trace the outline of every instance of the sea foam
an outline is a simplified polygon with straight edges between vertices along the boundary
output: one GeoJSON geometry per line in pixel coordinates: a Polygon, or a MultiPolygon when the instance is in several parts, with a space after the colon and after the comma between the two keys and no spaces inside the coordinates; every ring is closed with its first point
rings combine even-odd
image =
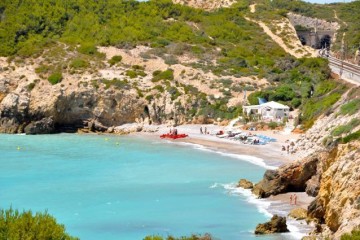
{"type": "MultiPolygon", "coordinates": [[[[268,169],[274,170],[278,168],[279,167],[267,165],[263,159],[249,155],[245,155],[229,153],[225,153],[221,151],[211,149],[199,144],[189,143],[181,142],[177,142],[179,143],[175,143],[176,144],[186,146],[190,146],[195,149],[199,150],[204,151],[215,153],[223,156],[241,160],[244,161],[246,161],[261,167],[268,169]]],[[[169,143],[173,143],[175,142],[168,141],[169,143]]]]}

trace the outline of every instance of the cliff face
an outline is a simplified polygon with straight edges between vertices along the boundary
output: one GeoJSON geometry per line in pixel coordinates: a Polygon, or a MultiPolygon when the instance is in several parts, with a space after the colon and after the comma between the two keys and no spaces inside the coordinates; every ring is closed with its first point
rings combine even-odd
{"type": "Polygon", "coordinates": [[[316,219],[322,225],[323,230],[322,237],[330,236],[339,239],[344,233],[349,232],[356,227],[360,226],[360,141],[356,139],[345,144],[341,143],[340,137],[344,137],[349,134],[358,131],[360,127],[358,123],[352,125],[348,132],[338,135],[339,130],[350,126],[349,123],[356,123],[360,118],[360,113],[358,110],[349,114],[344,114],[343,106],[360,97],[359,87],[352,89],[346,94],[342,98],[332,109],[329,109],[326,115],[317,120],[313,127],[304,134],[296,144],[298,151],[300,151],[300,160],[281,167],[278,170],[266,172],[262,181],[255,185],[253,192],[260,197],[266,197],[290,191],[305,191],[310,195],[316,197],[310,205],[308,209],[308,216],[316,219]]]}
{"type": "Polygon", "coordinates": [[[135,120],[146,116],[143,114],[146,102],[135,97],[134,94],[118,90],[110,89],[97,89],[82,86],[78,87],[67,87],[59,85],[53,86],[46,82],[43,82],[30,91],[25,81],[10,79],[1,79],[0,82],[1,93],[3,98],[0,104],[0,114],[1,118],[0,125],[0,132],[12,133],[23,132],[26,125],[32,122],[51,117],[56,125],[60,126],[65,125],[82,126],[84,121],[90,119],[96,119],[108,126],[130,122],[135,122],[135,120]]]}
{"type": "MultiPolygon", "coordinates": [[[[34,129],[30,132],[42,133],[33,128],[42,124],[36,122],[43,120],[50,128],[44,129],[43,134],[70,127],[77,128],[88,127],[88,121],[95,122],[100,130],[105,130],[109,127],[136,122],[142,124],[160,123],[165,124],[182,124],[197,119],[199,107],[209,105],[213,102],[224,99],[224,108],[237,107],[244,97],[242,91],[229,91],[228,87],[251,84],[256,81],[257,86],[262,87],[269,85],[267,80],[251,77],[217,76],[210,72],[206,72],[198,68],[194,68],[188,65],[199,60],[189,55],[183,56],[174,56],[174,60],[181,62],[176,64],[167,62],[155,54],[152,48],[141,46],[131,49],[121,49],[113,47],[98,47],[99,53],[102,57],[93,57],[79,53],[62,44],[55,44],[38,57],[25,59],[0,58],[0,132],[11,133],[21,133],[28,129],[34,129]],[[61,81],[53,85],[47,80],[53,71],[58,71],[62,73],[61,81]],[[108,62],[115,56],[121,56],[122,60],[114,65],[108,62]],[[221,81],[224,77],[228,78],[226,87],[221,81]],[[87,66],[74,66],[74,63],[79,63],[87,66]],[[53,50],[61,53],[54,54],[53,50]],[[155,74],[160,74],[156,79],[155,74]]],[[[221,121],[225,119],[216,118],[215,120],[221,121]]],[[[198,122],[202,124],[205,119],[198,122]]]]}

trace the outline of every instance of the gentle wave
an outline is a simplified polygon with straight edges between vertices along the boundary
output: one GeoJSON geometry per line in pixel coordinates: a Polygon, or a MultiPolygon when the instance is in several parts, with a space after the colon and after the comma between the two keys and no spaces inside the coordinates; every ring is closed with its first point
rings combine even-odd
{"type": "MultiPolygon", "coordinates": [[[[236,187],[236,183],[223,184],[219,183],[215,183],[208,188],[216,188],[220,187],[226,190],[230,194],[239,196],[240,195],[245,197],[247,202],[254,204],[257,208],[259,212],[270,218],[275,214],[283,216],[287,216],[287,212],[282,210],[279,208],[273,208],[273,203],[282,203],[279,201],[274,201],[263,199],[259,199],[248,189],[240,188],[236,187]]],[[[283,235],[291,235],[291,239],[302,239],[302,237],[306,236],[306,232],[300,230],[301,226],[304,221],[298,221],[287,217],[287,225],[290,232],[288,233],[283,233],[283,235]]]]}
{"type": "MultiPolygon", "coordinates": [[[[279,167],[267,165],[263,159],[249,155],[245,155],[229,153],[224,153],[224,152],[211,149],[199,144],[189,143],[181,142],[177,142],[179,143],[175,143],[176,144],[186,146],[190,146],[194,148],[195,149],[203,151],[212,152],[220,155],[237,159],[244,161],[246,161],[261,167],[268,169],[274,170],[278,168],[279,167]]],[[[173,143],[175,142],[168,141],[169,143],[173,143]]]]}

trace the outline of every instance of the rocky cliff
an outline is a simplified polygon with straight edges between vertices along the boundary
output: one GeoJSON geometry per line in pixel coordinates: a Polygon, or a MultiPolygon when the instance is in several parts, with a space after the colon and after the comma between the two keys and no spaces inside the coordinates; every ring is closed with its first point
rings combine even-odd
{"type": "Polygon", "coordinates": [[[340,239],[341,235],[352,230],[360,225],[360,143],[359,138],[354,137],[351,142],[347,136],[354,136],[359,133],[360,126],[359,122],[360,114],[358,107],[350,108],[350,112],[346,111],[347,106],[351,106],[351,103],[359,101],[360,95],[360,88],[353,88],[344,95],[340,101],[323,116],[316,121],[315,125],[304,134],[300,138],[296,145],[301,156],[299,160],[281,167],[277,170],[267,170],[262,181],[255,185],[253,192],[260,197],[266,197],[292,191],[305,191],[310,195],[316,197],[310,205],[308,209],[308,216],[317,220],[323,230],[319,236],[340,239]]]}
{"type": "MultiPolygon", "coordinates": [[[[236,107],[243,98],[240,91],[224,95],[228,83],[235,86],[249,84],[255,84],[259,87],[268,85],[267,80],[254,77],[240,77],[228,76],[226,88],[220,81],[225,76],[217,76],[212,73],[188,66],[189,62],[194,62],[198,59],[188,56],[174,56],[174,60],[182,62],[176,64],[167,62],[152,52],[156,51],[148,47],[140,46],[130,50],[112,47],[104,48],[99,48],[99,53],[104,57],[92,57],[81,54],[61,44],[57,44],[48,49],[39,57],[26,59],[18,58],[12,59],[0,58],[0,132],[11,133],[45,133],[75,129],[84,127],[104,131],[108,128],[128,123],[150,124],[154,123],[165,124],[182,124],[186,122],[197,121],[202,124],[206,119],[202,118],[198,119],[197,113],[201,104],[205,106],[216,100],[220,100],[226,97],[225,107],[236,107]],[[48,80],[51,75],[61,64],[62,74],[60,82],[53,84],[48,80]],[[121,56],[122,61],[114,65],[108,62],[115,56],[121,56]],[[84,64],[84,60],[87,66],[74,67],[74,63],[84,64]],[[61,52],[54,55],[53,51],[61,52]]],[[[224,119],[215,118],[221,122],[224,119]]]]}

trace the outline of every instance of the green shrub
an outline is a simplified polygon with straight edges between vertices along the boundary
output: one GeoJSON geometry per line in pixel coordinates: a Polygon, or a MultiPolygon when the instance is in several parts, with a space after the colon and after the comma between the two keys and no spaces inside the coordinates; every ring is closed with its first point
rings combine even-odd
{"type": "Polygon", "coordinates": [[[355,132],[350,134],[343,138],[342,137],[342,141],[340,142],[344,143],[347,143],[352,141],[359,140],[360,138],[360,130],[359,130],[355,132]]]}
{"type": "Polygon", "coordinates": [[[133,79],[134,78],[136,78],[138,76],[136,72],[136,71],[131,70],[127,70],[126,72],[126,76],[127,76],[133,79]]]}
{"type": "Polygon", "coordinates": [[[257,91],[252,93],[248,96],[248,100],[251,105],[258,105],[259,103],[259,99],[257,98],[263,98],[267,100],[268,100],[269,96],[269,93],[264,91],[257,91]]]}
{"type": "Polygon", "coordinates": [[[47,65],[40,65],[39,67],[35,68],[35,73],[40,74],[44,73],[48,73],[51,69],[51,67],[47,65]]]}
{"type": "Polygon", "coordinates": [[[163,86],[159,85],[157,85],[152,89],[155,89],[162,93],[163,91],[164,93],[164,89],[163,86]]]}
{"type": "Polygon", "coordinates": [[[354,229],[351,233],[345,234],[341,236],[341,240],[360,240],[360,230],[356,229],[354,229]]]}
{"type": "Polygon", "coordinates": [[[315,93],[314,96],[321,96],[335,89],[337,85],[335,81],[326,80],[328,81],[323,81],[318,84],[315,89],[315,93]]]}
{"type": "Polygon", "coordinates": [[[70,64],[70,67],[74,69],[80,69],[87,68],[89,65],[90,64],[86,61],[80,58],[75,58],[75,60],[74,58],[70,64]]]}
{"type": "Polygon", "coordinates": [[[360,124],[360,119],[352,119],[349,123],[345,125],[339,126],[332,131],[332,135],[335,136],[339,136],[346,133],[350,133],[349,132],[360,124]]]}
{"type": "Polygon", "coordinates": [[[355,99],[347,103],[342,106],[341,105],[340,114],[343,115],[352,115],[360,111],[360,98],[356,99],[355,99]]]}
{"type": "Polygon", "coordinates": [[[172,80],[174,79],[173,70],[171,69],[167,69],[169,70],[161,71],[156,71],[153,73],[153,77],[152,82],[157,82],[161,80],[172,80]]]}
{"type": "Polygon", "coordinates": [[[103,79],[100,81],[105,84],[105,88],[107,89],[111,87],[112,86],[113,86],[118,89],[130,89],[130,86],[127,80],[126,79],[124,80],[120,80],[115,78],[111,80],[103,79]]]}
{"type": "Polygon", "coordinates": [[[91,43],[85,43],[81,44],[81,46],[76,50],[79,50],[77,51],[83,54],[90,55],[96,55],[94,54],[98,53],[95,44],[91,43]]]}
{"type": "Polygon", "coordinates": [[[108,63],[111,65],[109,66],[112,66],[122,61],[122,56],[120,55],[117,55],[113,56],[109,61],[108,59],[108,63]]]}
{"type": "Polygon", "coordinates": [[[292,88],[290,86],[286,85],[283,85],[275,89],[275,91],[270,94],[269,99],[269,100],[274,101],[291,101],[296,95],[296,94],[292,88]]]}
{"type": "Polygon", "coordinates": [[[52,74],[48,77],[48,81],[53,85],[54,85],[62,81],[63,77],[61,73],[60,72],[56,72],[52,74]]]}
{"type": "Polygon", "coordinates": [[[308,100],[303,106],[302,108],[302,112],[300,120],[304,124],[304,128],[306,129],[310,128],[313,124],[316,118],[321,115],[325,111],[330,109],[332,105],[336,103],[340,98],[341,94],[337,92],[335,92],[320,98],[316,98],[308,100]]]}
{"type": "Polygon", "coordinates": [[[272,121],[272,123],[271,121],[268,125],[270,129],[274,129],[279,125],[277,123],[272,121]]]}
{"type": "Polygon", "coordinates": [[[291,106],[294,108],[298,108],[301,104],[301,99],[297,98],[293,98],[291,101],[291,106]]]}
{"type": "Polygon", "coordinates": [[[64,225],[58,224],[55,218],[48,214],[47,212],[43,213],[38,213],[34,214],[30,211],[26,211],[20,212],[11,208],[6,210],[0,210],[0,224],[1,234],[0,232],[1,239],[37,239],[41,240],[50,239],[57,239],[72,240],[79,239],[69,235],[66,233],[64,225]]]}
{"type": "Polygon", "coordinates": [[[136,69],[137,70],[127,70],[126,73],[127,76],[133,79],[134,78],[138,77],[139,76],[145,77],[146,75],[146,73],[144,71],[136,69]]]}
{"type": "Polygon", "coordinates": [[[167,91],[169,92],[171,96],[171,100],[173,101],[177,99],[181,94],[176,87],[170,87],[167,91]]]}
{"type": "Polygon", "coordinates": [[[31,91],[35,88],[36,84],[37,83],[34,82],[30,83],[27,87],[28,91],[31,91]]]}
{"type": "Polygon", "coordinates": [[[154,98],[154,96],[152,95],[148,95],[144,98],[149,102],[151,102],[154,98]]]}

